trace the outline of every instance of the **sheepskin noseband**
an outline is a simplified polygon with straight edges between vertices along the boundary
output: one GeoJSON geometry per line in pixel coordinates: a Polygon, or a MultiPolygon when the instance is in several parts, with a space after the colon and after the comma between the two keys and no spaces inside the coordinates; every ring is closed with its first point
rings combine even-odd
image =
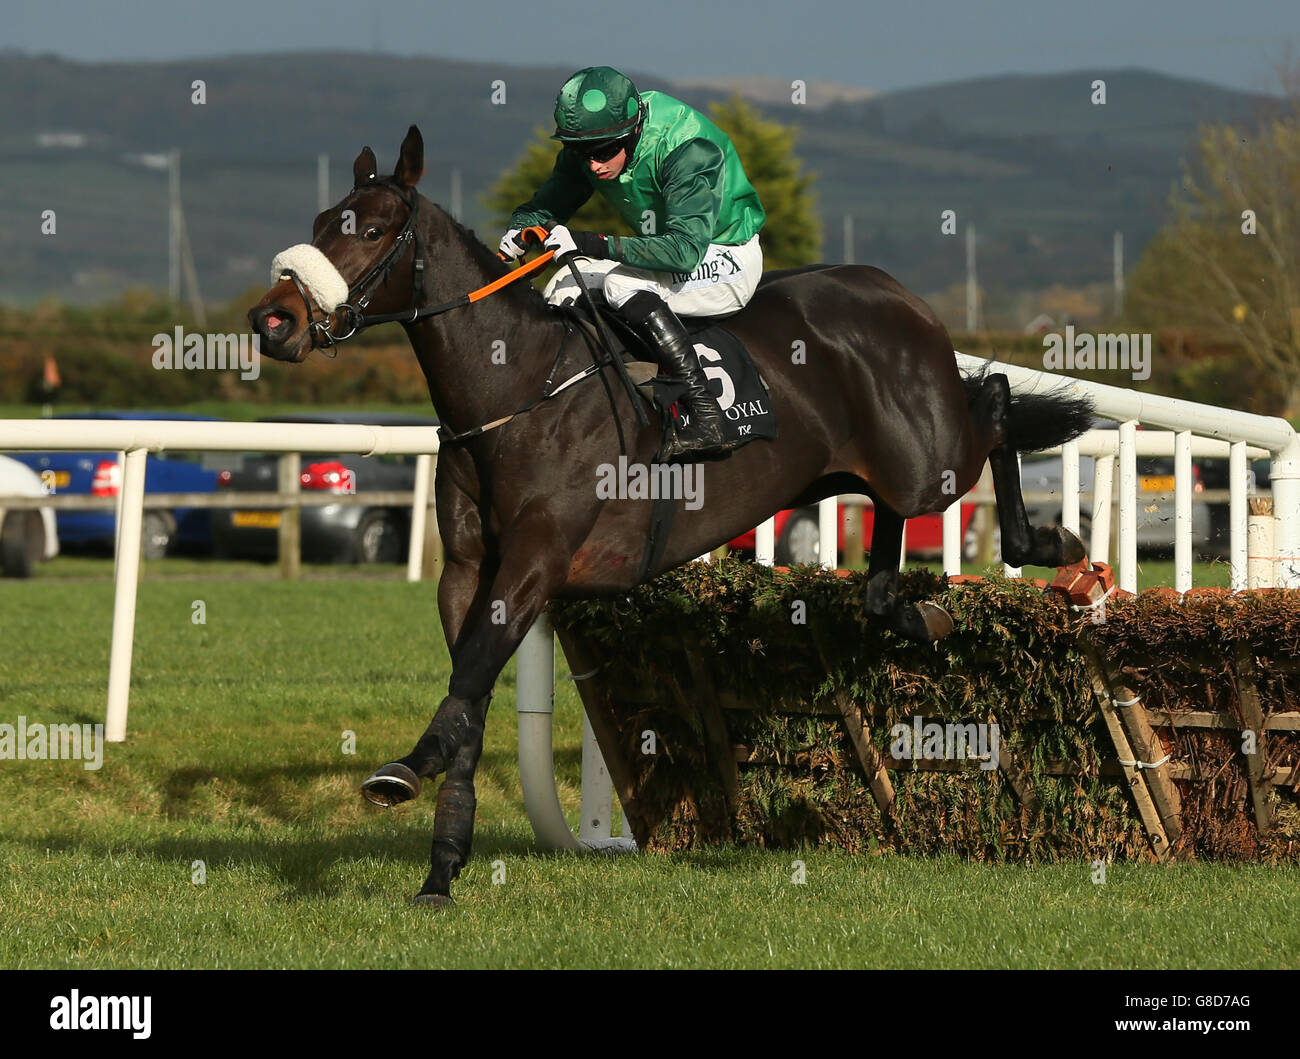
{"type": "Polygon", "coordinates": [[[277,254],[273,260],[271,267],[272,283],[278,282],[285,272],[292,271],[296,273],[321,310],[328,314],[348,298],[348,285],[331,261],[315,246],[308,244],[296,244],[277,254]]]}

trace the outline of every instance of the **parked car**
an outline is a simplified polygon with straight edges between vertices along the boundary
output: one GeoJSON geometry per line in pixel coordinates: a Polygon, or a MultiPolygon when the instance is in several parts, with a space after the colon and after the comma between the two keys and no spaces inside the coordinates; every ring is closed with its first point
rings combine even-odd
{"type": "MultiPolygon", "coordinates": [[[[409,545],[410,505],[331,504],[301,507],[301,546],[303,558],[310,561],[367,563],[403,561],[409,545]]],[[[345,494],[414,489],[417,457],[410,455],[372,456],[303,454],[300,476],[300,489],[345,494]]],[[[213,511],[214,551],[220,556],[274,559],[277,555],[282,511],[272,508],[253,507],[213,511]]],[[[219,476],[219,487],[236,491],[276,492],[278,485],[278,454],[248,454],[237,468],[225,471],[219,476]]],[[[393,413],[340,412],[269,417],[262,422],[317,424],[361,424],[391,426],[438,426],[435,418],[393,413]]]]}
{"type": "MultiPolygon", "coordinates": [[[[116,452],[37,452],[13,454],[15,458],[36,472],[56,494],[88,494],[99,497],[117,497],[121,486],[121,470],[116,452]]],[[[208,551],[212,543],[209,508],[144,509],[141,554],[147,559],[156,559],[177,550],[208,551]]],[[[148,455],[146,462],[145,493],[216,492],[218,470],[228,462],[227,455],[171,451],[148,455]]],[[[58,540],[64,549],[113,549],[116,533],[116,514],[112,511],[57,511],[58,540]]],[[[132,410],[59,415],[57,419],[219,421],[217,417],[165,411],[136,411],[132,410]]]]}
{"type": "Polygon", "coordinates": [[[26,465],[8,456],[0,455],[0,576],[20,578],[30,576],[36,563],[54,558],[59,553],[55,514],[51,508],[31,509],[6,508],[5,503],[7,497],[26,497],[47,495],[40,477],[26,465]]]}
{"type": "MultiPolygon", "coordinates": [[[[776,541],[775,562],[780,566],[819,561],[820,529],[818,507],[782,510],[774,516],[776,541]]],[[[905,548],[908,555],[915,557],[931,557],[942,553],[943,536],[941,512],[910,518],[906,524],[905,548]]],[[[961,526],[964,558],[972,559],[976,543],[973,530],[974,504],[961,504],[961,526]]],[[[755,547],[756,530],[750,530],[728,542],[732,551],[753,553],[755,547]]],[[[864,546],[869,552],[874,523],[874,508],[869,503],[862,508],[862,530],[864,546]]],[[[843,506],[839,505],[837,515],[837,550],[842,553],[844,545],[843,506]]]]}

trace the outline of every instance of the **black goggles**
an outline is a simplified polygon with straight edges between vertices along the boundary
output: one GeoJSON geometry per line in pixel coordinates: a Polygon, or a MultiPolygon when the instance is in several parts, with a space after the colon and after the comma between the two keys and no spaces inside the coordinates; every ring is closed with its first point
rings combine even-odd
{"type": "Polygon", "coordinates": [[[608,162],[627,146],[627,137],[622,137],[617,139],[605,141],[593,144],[575,144],[575,148],[584,158],[601,163],[608,162]]]}

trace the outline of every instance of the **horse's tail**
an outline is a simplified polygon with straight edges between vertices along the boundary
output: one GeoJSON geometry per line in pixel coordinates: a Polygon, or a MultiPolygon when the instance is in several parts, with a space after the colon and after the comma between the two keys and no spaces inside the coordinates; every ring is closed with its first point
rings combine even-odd
{"type": "MultiPolygon", "coordinates": [[[[1043,393],[1023,394],[1012,393],[1008,441],[1017,452],[1031,452],[1054,447],[1079,436],[1091,427],[1094,413],[1094,402],[1086,395],[1070,392],[1067,385],[1043,393]]],[[[968,402],[973,408],[991,366],[985,365],[976,372],[963,377],[968,402]]]]}

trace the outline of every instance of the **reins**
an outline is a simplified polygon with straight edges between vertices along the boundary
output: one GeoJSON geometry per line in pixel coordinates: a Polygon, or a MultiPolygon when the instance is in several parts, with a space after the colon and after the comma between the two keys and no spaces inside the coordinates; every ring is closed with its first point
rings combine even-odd
{"type": "MultiPolygon", "coordinates": [[[[477,289],[452,300],[433,306],[418,306],[424,297],[424,244],[417,225],[419,197],[413,190],[409,198],[404,190],[392,183],[381,182],[402,197],[409,207],[408,217],[401,231],[383,258],[360,280],[349,288],[346,300],[317,320],[313,312],[311,299],[296,271],[287,269],[279,278],[292,280],[306,307],[312,347],[331,357],[337,356],[337,352],[327,352],[342,342],[371,327],[387,323],[410,324],[478,302],[542,268],[554,258],[555,251],[548,251],[477,289]],[[407,243],[414,243],[412,308],[396,312],[367,315],[363,312],[375,290],[387,278],[407,243]],[[330,317],[336,315],[347,322],[346,334],[335,334],[330,328],[330,317]]],[[[505,424],[601,370],[613,355],[611,349],[603,361],[592,347],[594,363],[552,390],[554,380],[575,327],[566,320],[565,334],[540,395],[511,413],[465,431],[453,433],[444,426],[438,428],[439,440],[445,444],[453,444],[476,437],[505,424]]],[[[532,226],[519,233],[523,242],[543,242],[549,233],[541,226],[532,226]]],[[[629,391],[638,419],[644,421],[644,413],[636,403],[636,396],[629,383],[629,391]]],[[[616,417],[621,451],[626,451],[622,428],[616,417]]]]}
{"type": "Polygon", "coordinates": [[[488,284],[453,300],[438,305],[392,313],[358,316],[357,332],[375,325],[392,322],[413,323],[421,319],[444,313],[454,309],[466,306],[483,299],[521,278],[534,272],[551,261],[555,251],[548,251],[533,260],[514,269],[488,284]]]}

